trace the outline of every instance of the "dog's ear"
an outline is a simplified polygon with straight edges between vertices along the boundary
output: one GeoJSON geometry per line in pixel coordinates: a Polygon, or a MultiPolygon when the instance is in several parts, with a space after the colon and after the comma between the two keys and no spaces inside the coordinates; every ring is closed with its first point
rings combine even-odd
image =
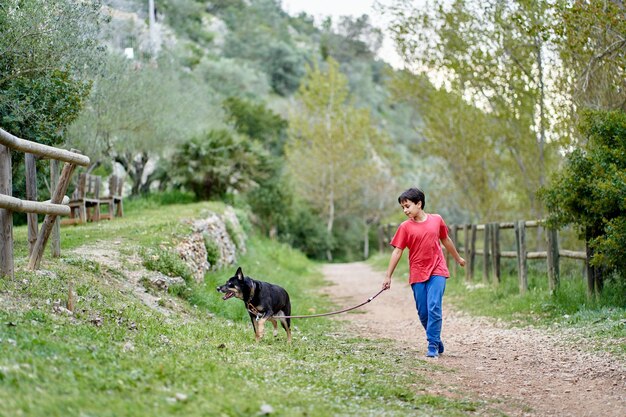
{"type": "Polygon", "coordinates": [[[238,268],[235,275],[239,280],[243,280],[244,278],[244,276],[241,267],[238,267],[238,268]]]}

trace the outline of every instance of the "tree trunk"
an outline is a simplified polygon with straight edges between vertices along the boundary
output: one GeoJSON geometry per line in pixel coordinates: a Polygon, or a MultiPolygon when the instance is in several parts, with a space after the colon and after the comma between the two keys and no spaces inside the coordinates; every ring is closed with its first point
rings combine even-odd
{"type": "MultiPolygon", "coordinates": [[[[332,190],[329,197],[329,213],[327,225],[327,232],[330,237],[332,234],[334,223],[335,207],[334,194],[332,190]]],[[[326,253],[328,262],[329,261],[330,263],[333,259],[331,250],[327,249],[326,253]]]]}
{"type": "Polygon", "coordinates": [[[369,225],[365,222],[364,233],[363,254],[364,260],[367,260],[369,256],[369,225]]]}

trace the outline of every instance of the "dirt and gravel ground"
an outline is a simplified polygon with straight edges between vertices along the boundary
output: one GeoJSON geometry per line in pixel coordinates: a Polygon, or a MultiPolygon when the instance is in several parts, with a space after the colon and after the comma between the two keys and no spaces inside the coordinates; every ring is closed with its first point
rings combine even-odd
{"type": "MultiPolygon", "coordinates": [[[[437,382],[435,394],[458,398],[479,398],[487,402],[495,414],[502,413],[513,416],[581,416],[626,417],[626,363],[601,352],[594,352],[586,346],[574,345],[566,334],[531,327],[515,328],[483,318],[472,317],[455,310],[444,301],[444,313],[442,335],[446,351],[440,358],[430,360],[438,365],[428,369],[428,376],[437,382]]],[[[396,341],[398,348],[415,354],[416,358],[425,360],[426,343],[424,330],[419,323],[409,285],[395,280],[391,289],[360,309],[335,317],[349,322],[349,328],[360,335],[372,338],[388,338],[396,341]]],[[[325,264],[323,271],[327,280],[333,283],[326,292],[341,306],[351,306],[363,302],[380,290],[384,274],[376,271],[365,263],[325,264]]],[[[416,372],[424,372],[422,365],[416,363],[416,372]]]]}

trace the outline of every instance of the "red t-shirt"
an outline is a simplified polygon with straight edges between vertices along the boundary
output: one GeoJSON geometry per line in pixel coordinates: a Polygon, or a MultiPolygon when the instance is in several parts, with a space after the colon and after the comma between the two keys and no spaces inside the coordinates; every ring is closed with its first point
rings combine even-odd
{"type": "Polygon", "coordinates": [[[434,214],[427,214],[426,220],[422,222],[417,222],[409,219],[400,224],[397,231],[390,243],[393,246],[402,249],[409,247],[409,266],[410,270],[409,281],[410,284],[427,281],[431,276],[436,275],[449,277],[449,272],[441,246],[440,241],[448,236],[447,227],[441,216],[434,214]]]}

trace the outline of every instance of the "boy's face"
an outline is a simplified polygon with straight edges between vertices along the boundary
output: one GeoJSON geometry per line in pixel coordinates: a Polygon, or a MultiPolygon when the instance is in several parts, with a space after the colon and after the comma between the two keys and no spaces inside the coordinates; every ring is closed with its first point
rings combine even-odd
{"type": "Polygon", "coordinates": [[[409,200],[403,200],[400,204],[405,214],[406,215],[411,219],[415,219],[418,215],[420,210],[421,210],[422,203],[421,202],[415,203],[409,200]]]}

